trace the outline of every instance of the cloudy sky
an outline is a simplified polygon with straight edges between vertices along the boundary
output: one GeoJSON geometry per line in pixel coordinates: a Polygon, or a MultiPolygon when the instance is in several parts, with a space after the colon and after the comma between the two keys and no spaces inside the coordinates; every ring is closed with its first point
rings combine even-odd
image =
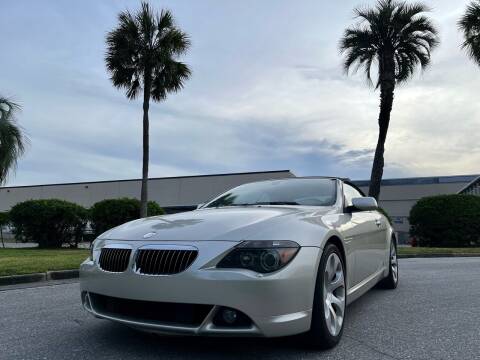
{"type": "MultiPolygon", "coordinates": [[[[180,27],[190,34],[193,45],[185,59],[194,73],[183,91],[151,106],[151,177],[285,169],[291,169],[296,175],[336,175],[359,179],[368,178],[377,135],[378,92],[368,87],[361,76],[347,77],[342,71],[338,43],[344,29],[353,22],[352,8],[375,3],[363,0],[321,1],[316,0],[286,1],[215,1],[197,0],[152,1],[153,6],[172,10],[180,27]]],[[[18,118],[31,140],[28,152],[6,184],[15,185],[136,178],[141,175],[141,101],[127,101],[122,91],[113,89],[104,65],[105,34],[115,26],[117,13],[125,9],[136,10],[140,1],[55,1],[2,1],[0,15],[1,52],[0,59],[0,93],[15,100],[24,107],[18,118]]],[[[434,53],[431,67],[397,90],[387,143],[385,177],[480,174],[480,100],[480,69],[458,48],[462,38],[456,28],[456,22],[467,2],[446,0],[426,0],[433,10],[431,15],[440,31],[442,44],[434,53]]]]}

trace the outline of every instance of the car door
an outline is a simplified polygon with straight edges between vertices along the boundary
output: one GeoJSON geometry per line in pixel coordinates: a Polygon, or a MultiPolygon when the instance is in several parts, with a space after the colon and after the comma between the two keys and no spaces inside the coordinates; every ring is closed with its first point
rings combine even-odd
{"type": "Polygon", "coordinates": [[[387,236],[388,220],[378,211],[371,211],[372,215],[373,215],[376,226],[375,232],[371,235],[373,239],[371,252],[375,252],[375,261],[374,272],[378,271],[385,266],[387,266],[386,261],[386,253],[389,249],[389,244],[387,240],[387,236]]]}
{"type": "Polygon", "coordinates": [[[380,240],[378,220],[380,222],[377,211],[361,211],[352,208],[352,199],[363,196],[360,192],[353,187],[344,183],[343,187],[344,197],[344,212],[348,222],[344,232],[346,244],[349,249],[349,253],[353,254],[354,263],[352,271],[350,274],[351,284],[354,286],[366,279],[378,270],[381,257],[379,253],[380,240]]]}

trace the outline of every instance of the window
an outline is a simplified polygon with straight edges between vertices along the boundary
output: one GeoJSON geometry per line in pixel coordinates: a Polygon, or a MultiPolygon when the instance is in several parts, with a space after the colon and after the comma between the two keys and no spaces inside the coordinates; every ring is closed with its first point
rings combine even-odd
{"type": "Polygon", "coordinates": [[[348,207],[353,205],[352,200],[353,198],[362,197],[363,197],[360,192],[353,187],[349,185],[344,183],[343,186],[344,195],[345,199],[345,207],[348,207]]]}
{"type": "Polygon", "coordinates": [[[205,206],[206,207],[242,206],[251,205],[295,205],[318,206],[332,206],[336,200],[336,184],[335,180],[329,179],[290,179],[288,180],[276,180],[259,182],[246,184],[233,189],[221,195],[205,206]]]}

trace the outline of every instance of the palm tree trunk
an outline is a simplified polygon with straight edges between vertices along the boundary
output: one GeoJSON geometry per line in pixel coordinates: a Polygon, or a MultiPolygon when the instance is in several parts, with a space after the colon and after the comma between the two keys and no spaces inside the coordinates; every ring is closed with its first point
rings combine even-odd
{"type": "MultiPolygon", "coordinates": [[[[144,82],[144,89],[143,112],[143,158],[142,175],[141,196],[141,200],[140,217],[142,218],[148,216],[147,210],[148,194],[148,182],[149,160],[149,106],[151,87],[151,78],[149,75],[145,75],[144,82]]],[[[148,70],[145,74],[149,74],[148,70]]]]}
{"type": "Polygon", "coordinates": [[[379,133],[371,174],[369,192],[369,196],[373,197],[378,200],[379,198],[384,165],[384,158],[385,144],[390,120],[390,116],[393,104],[395,84],[394,64],[393,56],[384,62],[383,70],[386,70],[380,76],[382,77],[380,83],[381,92],[380,97],[380,111],[378,123],[379,123],[379,133]]]}
{"type": "Polygon", "coordinates": [[[3,248],[5,248],[4,240],[3,236],[3,232],[2,225],[0,225],[0,236],[3,248]]]}

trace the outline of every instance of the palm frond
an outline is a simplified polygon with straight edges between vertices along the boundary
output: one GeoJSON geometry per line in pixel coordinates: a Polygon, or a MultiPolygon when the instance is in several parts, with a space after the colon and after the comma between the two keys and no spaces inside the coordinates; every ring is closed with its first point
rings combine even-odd
{"type": "Polygon", "coordinates": [[[459,29],[463,32],[464,38],[462,45],[462,47],[473,60],[480,66],[480,1],[477,0],[468,5],[466,11],[463,15],[458,22],[459,29]]]}
{"type": "Polygon", "coordinates": [[[173,92],[177,92],[183,88],[185,81],[191,76],[191,72],[187,65],[178,61],[171,60],[171,61],[165,63],[162,68],[156,68],[153,73],[152,94],[151,92],[152,98],[156,101],[160,101],[165,99],[168,93],[173,92]]]}
{"type": "Polygon", "coordinates": [[[354,72],[363,67],[367,81],[371,82],[371,72],[373,64],[378,64],[378,88],[386,67],[384,66],[385,62],[392,63],[396,82],[400,83],[409,79],[418,67],[424,69],[430,62],[431,52],[439,43],[437,30],[430,20],[423,14],[430,9],[422,3],[409,4],[404,1],[386,0],[379,0],[375,7],[355,10],[355,17],[360,20],[355,26],[347,29],[340,42],[340,49],[344,56],[344,68],[347,73],[351,68],[354,72]]]}
{"type": "Polygon", "coordinates": [[[16,122],[14,114],[20,110],[20,106],[6,98],[0,97],[0,184],[2,184],[6,181],[8,174],[16,169],[17,161],[25,152],[28,140],[22,129],[16,122]]]}
{"type": "Polygon", "coordinates": [[[188,71],[172,71],[172,63],[176,62],[178,57],[186,52],[191,44],[188,35],[176,27],[172,14],[169,10],[163,10],[159,13],[155,13],[154,9],[146,2],[142,2],[140,10],[135,15],[127,11],[121,13],[118,19],[119,23],[116,29],[108,33],[106,39],[107,49],[105,57],[106,66],[115,87],[124,88],[129,99],[136,98],[145,86],[145,79],[148,78],[152,87],[151,92],[154,100],[164,100],[169,91],[177,91],[175,83],[183,85],[190,72],[184,63],[188,71]],[[175,74],[179,77],[175,82],[172,78],[175,74]]]}

